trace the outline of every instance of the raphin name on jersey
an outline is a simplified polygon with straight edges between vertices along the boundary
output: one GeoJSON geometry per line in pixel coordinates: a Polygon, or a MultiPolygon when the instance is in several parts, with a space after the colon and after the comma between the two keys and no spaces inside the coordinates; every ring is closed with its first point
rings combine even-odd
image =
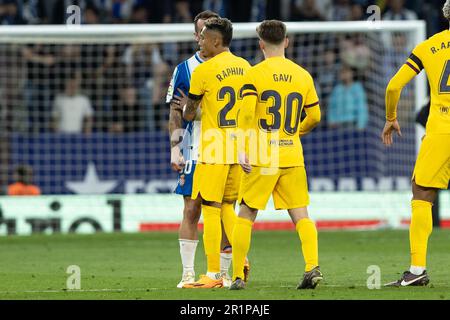
{"type": "Polygon", "coordinates": [[[426,128],[427,133],[440,134],[450,134],[450,42],[450,31],[446,30],[435,35],[418,45],[413,51],[406,64],[418,74],[425,69],[429,81],[431,100],[430,112],[426,128]]]}
{"type": "MultiPolygon", "coordinates": [[[[180,95],[177,89],[182,90],[186,95],[189,93],[191,76],[194,71],[203,61],[199,56],[198,51],[195,55],[179,64],[175,69],[171,80],[166,98],[166,103],[170,103],[174,95],[180,95]]],[[[199,117],[196,117],[196,120],[189,122],[184,122],[183,127],[185,129],[182,142],[181,149],[183,156],[186,161],[196,161],[198,158],[198,154],[200,134],[200,124],[199,117]]]]}
{"type": "Polygon", "coordinates": [[[230,164],[237,163],[237,140],[235,135],[237,127],[237,102],[244,78],[245,71],[250,68],[250,64],[244,59],[236,56],[227,51],[219,54],[200,65],[192,75],[191,85],[189,93],[189,98],[197,100],[201,100],[201,133],[199,153],[199,161],[204,163],[225,164],[230,164]]]}

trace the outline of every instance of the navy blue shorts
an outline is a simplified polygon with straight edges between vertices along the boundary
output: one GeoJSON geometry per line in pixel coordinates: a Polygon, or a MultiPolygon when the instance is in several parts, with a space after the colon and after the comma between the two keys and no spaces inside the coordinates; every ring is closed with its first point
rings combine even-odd
{"type": "Polygon", "coordinates": [[[176,188],[174,192],[177,194],[190,197],[192,193],[193,182],[193,178],[196,165],[196,161],[188,160],[185,165],[183,171],[179,173],[178,178],[177,184],[176,188]]]}

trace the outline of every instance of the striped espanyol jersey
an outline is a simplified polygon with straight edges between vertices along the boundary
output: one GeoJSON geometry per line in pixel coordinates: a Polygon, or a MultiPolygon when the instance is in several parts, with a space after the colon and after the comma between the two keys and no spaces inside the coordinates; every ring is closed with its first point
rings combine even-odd
{"type": "MultiPolygon", "coordinates": [[[[199,55],[199,51],[190,58],[179,64],[175,69],[171,80],[166,98],[166,103],[170,103],[174,95],[180,95],[177,89],[182,90],[184,94],[188,95],[190,87],[190,82],[192,73],[197,66],[203,62],[199,55]]],[[[194,121],[188,122],[184,121],[183,125],[184,133],[181,148],[183,156],[186,161],[197,161],[201,129],[200,126],[200,114],[198,113],[194,121]]]]}

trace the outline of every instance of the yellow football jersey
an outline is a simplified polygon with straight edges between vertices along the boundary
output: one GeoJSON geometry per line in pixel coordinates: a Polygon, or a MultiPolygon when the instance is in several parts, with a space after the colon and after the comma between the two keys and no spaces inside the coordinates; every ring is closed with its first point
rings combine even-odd
{"type": "Polygon", "coordinates": [[[201,99],[201,133],[199,147],[199,157],[198,161],[205,163],[216,164],[233,164],[237,163],[237,140],[235,134],[237,126],[237,102],[240,98],[239,93],[243,84],[244,74],[250,65],[245,59],[238,57],[227,51],[219,54],[207,61],[199,65],[192,74],[190,85],[189,97],[192,99],[201,99]]]}
{"type": "Polygon", "coordinates": [[[425,68],[430,87],[431,103],[430,112],[426,128],[426,132],[430,134],[450,134],[450,31],[446,30],[435,35],[418,45],[413,51],[406,64],[418,74],[425,68]]]}
{"type": "Polygon", "coordinates": [[[237,163],[236,137],[235,133],[237,126],[237,109],[236,105],[243,82],[245,72],[251,65],[244,59],[236,56],[228,51],[221,53],[207,61],[199,65],[192,74],[189,96],[192,99],[201,99],[201,131],[199,147],[199,156],[198,161],[205,163],[216,164],[232,164],[237,163]]]}
{"type": "MultiPolygon", "coordinates": [[[[290,60],[283,57],[271,57],[249,69],[246,75],[246,81],[242,91],[242,96],[251,95],[257,95],[257,101],[251,131],[255,133],[253,136],[249,135],[246,146],[250,164],[257,166],[282,168],[287,167],[304,166],[303,150],[299,136],[302,108],[319,108],[319,101],[311,75],[304,69],[290,60]]],[[[243,104],[240,108],[247,108],[243,104]]]]}

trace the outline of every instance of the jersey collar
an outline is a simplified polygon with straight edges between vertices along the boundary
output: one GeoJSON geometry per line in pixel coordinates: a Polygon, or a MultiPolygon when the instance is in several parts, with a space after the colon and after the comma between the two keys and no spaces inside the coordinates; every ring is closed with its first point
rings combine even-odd
{"type": "Polygon", "coordinates": [[[199,53],[201,52],[197,51],[194,56],[195,56],[196,60],[200,63],[203,63],[204,61],[204,60],[200,58],[200,54],[199,53]]]}

